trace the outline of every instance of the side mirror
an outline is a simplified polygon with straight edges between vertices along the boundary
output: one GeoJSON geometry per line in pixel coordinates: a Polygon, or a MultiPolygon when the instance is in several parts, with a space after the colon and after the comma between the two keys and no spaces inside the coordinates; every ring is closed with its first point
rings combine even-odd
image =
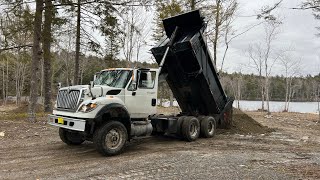
{"type": "Polygon", "coordinates": [[[94,81],[96,81],[97,75],[98,74],[95,74],[93,80],[94,81]]]}
{"type": "Polygon", "coordinates": [[[129,89],[133,91],[135,91],[137,88],[137,83],[133,81],[132,82],[130,85],[129,89]]]}
{"type": "Polygon", "coordinates": [[[61,86],[61,82],[59,82],[57,86],[58,90],[60,89],[62,85],[61,86]]]}

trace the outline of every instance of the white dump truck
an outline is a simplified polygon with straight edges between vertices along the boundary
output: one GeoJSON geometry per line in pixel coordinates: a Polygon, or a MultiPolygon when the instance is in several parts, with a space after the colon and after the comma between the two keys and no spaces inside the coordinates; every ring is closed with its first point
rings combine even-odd
{"type": "Polygon", "coordinates": [[[98,151],[103,155],[107,156],[119,154],[124,148],[127,141],[133,138],[155,134],[174,134],[182,137],[187,141],[194,141],[200,136],[207,138],[213,137],[217,126],[225,128],[230,126],[232,121],[232,108],[233,98],[227,97],[220,83],[218,75],[207,48],[207,45],[202,35],[205,28],[203,18],[198,10],[163,20],[166,36],[151,51],[159,65],[158,69],[134,68],[120,68],[106,69],[97,73],[90,85],[83,85],[64,87],[59,89],[53,113],[49,117],[49,124],[59,127],[59,134],[62,141],[69,145],[79,145],[86,141],[92,141],[98,151]],[[157,95],[159,79],[166,80],[176,99],[181,109],[180,114],[169,116],[157,114],[157,95]]]}

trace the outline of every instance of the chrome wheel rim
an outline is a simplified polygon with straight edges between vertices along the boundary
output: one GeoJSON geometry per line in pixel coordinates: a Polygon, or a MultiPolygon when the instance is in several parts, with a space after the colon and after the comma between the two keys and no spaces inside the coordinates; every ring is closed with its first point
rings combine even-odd
{"type": "Polygon", "coordinates": [[[190,126],[189,132],[192,137],[196,136],[198,132],[198,131],[197,127],[195,123],[192,123],[190,126]]]}
{"type": "Polygon", "coordinates": [[[121,132],[120,133],[119,129],[113,128],[115,129],[111,129],[106,135],[105,140],[105,145],[110,149],[116,149],[121,145],[122,139],[123,138],[121,132]]]}
{"type": "Polygon", "coordinates": [[[214,125],[212,121],[209,121],[208,126],[208,131],[211,136],[214,132],[214,125]]]}

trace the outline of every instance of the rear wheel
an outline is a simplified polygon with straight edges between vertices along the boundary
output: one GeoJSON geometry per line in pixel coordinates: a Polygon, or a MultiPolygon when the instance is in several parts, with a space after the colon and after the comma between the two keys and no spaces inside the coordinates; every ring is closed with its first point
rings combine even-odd
{"type": "Polygon", "coordinates": [[[190,142],[195,140],[199,137],[200,131],[200,124],[198,119],[194,117],[186,117],[183,121],[182,123],[181,134],[184,139],[190,142]]]}
{"type": "Polygon", "coordinates": [[[200,123],[201,125],[201,129],[200,127],[201,131],[199,132],[201,132],[201,136],[206,138],[210,138],[214,136],[216,131],[216,123],[214,118],[210,116],[205,116],[207,117],[203,117],[200,123]]]}
{"type": "Polygon", "coordinates": [[[71,130],[68,130],[63,128],[59,128],[59,135],[61,140],[65,143],[69,145],[78,145],[82,144],[85,140],[84,136],[80,132],[71,130]]]}
{"type": "Polygon", "coordinates": [[[181,132],[182,134],[181,130],[182,128],[182,124],[187,117],[188,116],[182,116],[178,118],[177,123],[177,128],[176,132],[178,135],[182,135],[181,132]]]}
{"type": "Polygon", "coordinates": [[[95,131],[93,139],[94,144],[99,153],[105,156],[110,156],[115,155],[121,153],[123,149],[128,138],[127,130],[123,124],[117,121],[111,121],[105,124],[95,131]]]}

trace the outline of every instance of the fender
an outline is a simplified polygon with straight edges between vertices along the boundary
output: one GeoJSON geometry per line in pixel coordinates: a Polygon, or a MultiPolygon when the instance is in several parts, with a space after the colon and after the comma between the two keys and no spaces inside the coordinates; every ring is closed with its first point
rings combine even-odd
{"type": "Polygon", "coordinates": [[[107,121],[111,119],[113,119],[117,121],[119,121],[124,124],[124,125],[127,129],[129,135],[130,134],[131,128],[131,122],[130,115],[128,111],[124,105],[117,103],[112,103],[106,105],[99,110],[95,117],[95,119],[98,123],[102,123],[107,121]]]}

